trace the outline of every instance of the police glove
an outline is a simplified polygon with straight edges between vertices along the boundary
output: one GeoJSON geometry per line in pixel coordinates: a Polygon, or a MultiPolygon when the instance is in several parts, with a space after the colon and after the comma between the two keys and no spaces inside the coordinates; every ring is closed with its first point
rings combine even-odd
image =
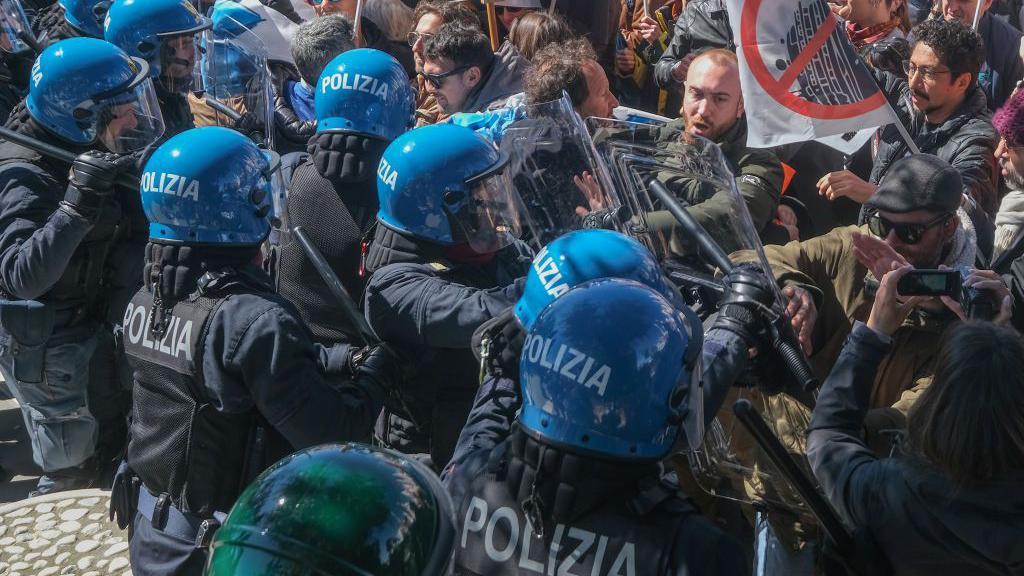
{"type": "Polygon", "coordinates": [[[71,177],[63,200],[62,205],[89,219],[95,218],[101,207],[114,192],[114,184],[119,174],[131,169],[135,164],[136,158],[130,155],[121,155],[109,152],[89,151],[78,156],[73,163],[71,177]]]}
{"type": "Polygon", "coordinates": [[[404,379],[405,370],[404,369],[405,363],[395,351],[385,344],[368,345],[352,354],[351,363],[357,381],[368,379],[374,382],[385,390],[389,391],[399,387],[404,379]]]}
{"type": "Polygon", "coordinates": [[[234,123],[232,128],[240,133],[245,135],[257,144],[264,143],[263,126],[263,122],[253,114],[249,112],[244,112],[234,123]]]}
{"type": "Polygon", "coordinates": [[[769,325],[772,321],[774,298],[770,279],[756,266],[748,264],[739,264],[732,272],[725,276],[726,293],[720,304],[718,316],[712,328],[723,329],[735,333],[745,342],[748,347],[762,352],[767,350],[771,345],[769,333],[769,325]]]}

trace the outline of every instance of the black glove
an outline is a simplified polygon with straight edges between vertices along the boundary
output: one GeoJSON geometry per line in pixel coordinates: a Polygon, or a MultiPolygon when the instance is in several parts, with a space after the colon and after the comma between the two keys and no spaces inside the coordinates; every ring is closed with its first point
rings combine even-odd
{"type": "Polygon", "coordinates": [[[101,207],[114,192],[114,184],[119,174],[131,169],[135,164],[135,156],[96,151],[89,151],[78,156],[73,163],[71,177],[62,204],[69,207],[74,211],[90,219],[95,217],[101,207]]]}
{"type": "Polygon", "coordinates": [[[481,325],[474,334],[472,338],[473,352],[481,363],[482,369],[496,376],[505,377],[518,382],[519,376],[519,362],[526,335],[526,331],[522,328],[514,314],[514,307],[510,307],[502,313],[481,325]]]}
{"type": "Polygon", "coordinates": [[[740,264],[724,278],[727,290],[720,304],[718,316],[713,327],[730,331],[740,336],[749,347],[764,351],[771,345],[768,326],[774,320],[772,308],[774,302],[771,281],[757,266],[740,264]]]}
{"type": "Polygon", "coordinates": [[[398,388],[404,380],[404,369],[405,363],[395,351],[385,344],[376,344],[367,346],[354,352],[350,360],[357,380],[366,379],[372,380],[387,391],[398,388]]]}
{"type": "Polygon", "coordinates": [[[263,122],[256,116],[249,112],[244,112],[234,123],[232,128],[240,133],[245,135],[258,144],[264,143],[263,122]]]}

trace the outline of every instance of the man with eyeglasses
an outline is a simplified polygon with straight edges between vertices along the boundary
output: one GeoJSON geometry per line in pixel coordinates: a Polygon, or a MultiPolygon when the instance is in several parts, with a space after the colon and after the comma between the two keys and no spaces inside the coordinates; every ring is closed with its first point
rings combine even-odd
{"type": "MultiPolygon", "coordinates": [[[[916,154],[896,161],[867,205],[867,224],[837,228],[824,235],[806,241],[766,247],[764,252],[789,301],[788,314],[817,375],[827,376],[855,322],[867,320],[880,277],[895,267],[910,264],[919,269],[974,267],[977,250],[974,230],[961,205],[962,178],[957,168],[931,154],[916,154]]],[[[958,317],[940,300],[932,299],[919,305],[893,336],[893,349],[879,368],[871,394],[871,408],[896,408],[877,411],[868,423],[883,422],[881,428],[898,428],[917,391],[929,381],[942,332],[958,317]]]]}
{"type": "Polygon", "coordinates": [[[480,23],[477,12],[472,5],[464,1],[438,0],[426,0],[417,4],[414,13],[415,28],[407,35],[407,41],[412,51],[417,76],[415,84],[417,95],[416,107],[417,127],[437,122],[443,114],[435,98],[426,87],[426,81],[423,75],[424,56],[423,55],[426,41],[435,35],[442,25],[449,23],[458,23],[469,28],[479,27],[480,23]]]}
{"type": "MultiPolygon", "coordinates": [[[[928,20],[912,29],[914,40],[910,59],[903,64],[909,78],[902,79],[890,73],[875,71],[876,77],[921,152],[935,155],[952,165],[962,176],[965,207],[979,231],[981,249],[987,254],[991,247],[991,224],[987,221],[995,212],[997,203],[994,152],[999,138],[991,124],[985,94],[978,88],[978,79],[984,55],[984,47],[978,34],[959,21],[928,20]]],[[[870,200],[895,163],[909,153],[908,146],[893,124],[883,128],[878,135],[873,166],[868,182],[845,170],[827,174],[818,181],[819,193],[830,199],[846,196],[862,204],[870,200]]]]}
{"type": "Polygon", "coordinates": [[[424,48],[423,78],[428,92],[434,96],[443,114],[449,116],[458,112],[478,112],[502,107],[509,97],[522,91],[523,76],[530,63],[509,44],[505,44],[498,53],[491,53],[489,40],[480,30],[453,23],[442,26],[435,35],[428,40],[424,48]]]}

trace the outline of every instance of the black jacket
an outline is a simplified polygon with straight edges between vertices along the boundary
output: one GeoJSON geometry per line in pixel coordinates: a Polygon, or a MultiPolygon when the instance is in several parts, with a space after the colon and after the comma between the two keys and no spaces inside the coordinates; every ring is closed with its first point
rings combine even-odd
{"type": "Polygon", "coordinates": [[[909,458],[880,458],[860,439],[876,369],[890,349],[888,340],[861,323],[856,324],[838,360],[820,392],[808,432],[807,453],[813,471],[832,504],[852,526],[867,530],[884,552],[898,576],[1008,575],[1024,573],[1024,495],[1019,488],[1023,478],[1010,478],[979,488],[955,490],[948,479],[923,463],[909,458]]]}
{"type": "Polygon", "coordinates": [[[316,133],[316,120],[303,121],[295,112],[289,99],[287,86],[289,81],[301,81],[297,70],[292,65],[281,62],[274,62],[270,64],[274,95],[274,148],[281,156],[295,152],[305,152],[310,138],[316,133]]]}
{"type": "Polygon", "coordinates": [[[678,89],[682,84],[671,77],[671,72],[674,65],[690,53],[698,52],[707,48],[722,48],[735,49],[732,33],[724,0],[692,0],[686,6],[683,13],[676,21],[672,41],[657,63],[655,69],[655,81],[658,87],[667,90],[678,89]]]}
{"type": "Polygon", "coordinates": [[[1022,33],[1004,20],[994,16],[990,13],[986,13],[979,22],[978,31],[982,37],[985,45],[985,60],[980,71],[978,83],[986,95],[989,109],[994,111],[1004,104],[1020,79],[1024,78],[1024,61],[1021,60],[1018,49],[1021,44],[1022,33]]]}

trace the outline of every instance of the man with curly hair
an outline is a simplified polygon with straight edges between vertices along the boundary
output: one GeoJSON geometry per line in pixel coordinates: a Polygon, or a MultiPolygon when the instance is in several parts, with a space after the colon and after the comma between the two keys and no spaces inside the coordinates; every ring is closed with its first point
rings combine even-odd
{"type": "MultiPolygon", "coordinates": [[[[980,248],[986,255],[990,253],[992,242],[991,219],[997,208],[994,154],[999,138],[992,125],[985,95],[977,83],[984,56],[984,47],[979,35],[961,22],[936,19],[921,23],[912,30],[913,43],[910,59],[903,64],[908,77],[904,79],[890,73],[875,71],[876,77],[901,120],[922,153],[933,154],[955,167],[963,179],[964,206],[978,230],[980,248]]],[[[819,193],[831,199],[846,196],[860,203],[870,200],[893,164],[908,154],[908,146],[893,124],[880,130],[871,176],[867,182],[846,170],[827,174],[818,181],[819,193]]]]}
{"type": "Polygon", "coordinates": [[[578,113],[584,118],[591,117],[611,118],[613,109],[620,104],[609,89],[609,81],[591,45],[585,39],[576,39],[568,42],[549,45],[540,51],[533,59],[533,67],[524,77],[524,89],[527,101],[531,103],[548,102],[560,98],[563,91],[567,92],[578,113]]]}

